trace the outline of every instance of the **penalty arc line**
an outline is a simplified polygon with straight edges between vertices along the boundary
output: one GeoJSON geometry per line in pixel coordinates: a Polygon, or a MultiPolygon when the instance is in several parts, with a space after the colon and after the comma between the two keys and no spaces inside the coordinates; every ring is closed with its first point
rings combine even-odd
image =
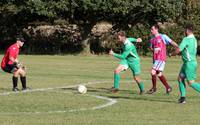
{"type": "MultiPolygon", "coordinates": [[[[54,111],[40,112],[0,112],[1,115],[20,115],[24,114],[28,115],[41,114],[48,114],[59,113],[74,112],[83,111],[92,110],[96,110],[101,109],[106,107],[111,106],[117,103],[117,100],[115,99],[110,98],[102,96],[95,95],[89,94],[85,94],[88,96],[94,97],[99,99],[106,100],[107,102],[103,104],[88,108],[73,109],[67,110],[54,111]]],[[[38,91],[42,92],[52,90],[58,89],[73,88],[78,86],[79,84],[77,85],[65,86],[61,87],[49,88],[45,88],[35,89],[24,92],[22,93],[27,93],[38,92],[38,91]]],[[[81,83],[84,85],[89,85],[103,83],[107,81],[94,81],[96,82],[81,83]]],[[[1,97],[2,96],[13,94],[18,94],[20,93],[12,92],[3,92],[5,93],[0,93],[1,97]]],[[[70,93],[68,92],[61,92],[64,93],[70,93]]]]}
{"type": "MultiPolygon", "coordinates": [[[[102,82],[98,81],[94,81],[94,82],[80,83],[76,85],[72,85],[59,87],[56,87],[52,88],[54,87],[50,88],[42,88],[34,89],[22,92],[23,93],[29,93],[41,91],[46,91],[50,90],[61,89],[74,88],[81,84],[84,85],[99,84],[100,83],[109,82],[107,81],[100,81],[102,82]]],[[[21,92],[2,92],[4,93],[0,93],[0,95],[3,95],[1,96],[6,95],[14,94],[18,94],[21,92]]]]}

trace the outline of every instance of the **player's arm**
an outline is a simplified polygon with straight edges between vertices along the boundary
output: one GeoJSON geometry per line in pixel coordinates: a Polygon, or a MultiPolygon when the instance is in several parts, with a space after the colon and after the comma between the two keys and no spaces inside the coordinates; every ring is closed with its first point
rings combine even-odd
{"type": "Polygon", "coordinates": [[[138,39],[131,37],[127,39],[131,42],[142,42],[142,39],[140,38],[136,38],[138,39]]]}
{"type": "Polygon", "coordinates": [[[166,34],[162,35],[162,39],[163,39],[166,45],[170,45],[169,44],[173,46],[175,49],[175,51],[169,54],[169,56],[173,56],[179,54],[180,52],[178,44],[171,39],[166,35],[164,35],[166,34]]]}
{"type": "Polygon", "coordinates": [[[151,47],[147,48],[150,49],[148,50],[153,52],[155,50],[151,47]]]}
{"type": "Polygon", "coordinates": [[[186,43],[184,39],[183,39],[180,45],[176,48],[175,47],[175,51],[174,51],[169,55],[173,56],[177,55],[182,51],[183,51],[186,46],[187,46],[187,41],[186,43]]]}
{"type": "Polygon", "coordinates": [[[9,56],[9,60],[13,62],[14,64],[15,60],[12,56],[11,56],[9,56]]]}
{"type": "Polygon", "coordinates": [[[126,47],[125,51],[121,54],[114,53],[111,49],[109,53],[109,54],[114,56],[115,57],[119,59],[126,59],[126,57],[130,54],[131,50],[131,47],[126,47]]]}
{"type": "Polygon", "coordinates": [[[168,55],[170,56],[174,56],[178,55],[181,51],[180,48],[176,48],[173,52],[168,55]]]}
{"type": "Polygon", "coordinates": [[[169,43],[173,46],[175,50],[171,53],[169,51],[169,57],[177,55],[180,53],[180,49],[177,43],[173,41],[172,41],[169,43]]]}
{"type": "Polygon", "coordinates": [[[15,59],[14,60],[15,51],[10,51],[9,54],[9,60],[16,64],[19,62],[17,58],[15,59]]]}
{"type": "Polygon", "coordinates": [[[16,57],[15,62],[19,63],[19,61],[16,57]]]}
{"type": "Polygon", "coordinates": [[[170,44],[176,49],[180,48],[179,47],[177,43],[173,41],[171,41],[170,44]]]}
{"type": "Polygon", "coordinates": [[[153,52],[154,51],[153,46],[153,45],[150,40],[150,44],[148,50],[153,52]]]}
{"type": "Polygon", "coordinates": [[[18,63],[19,65],[19,63],[17,59],[15,59],[11,56],[9,56],[9,60],[13,62],[13,64],[12,65],[16,68],[18,69],[19,67],[18,63]]]}
{"type": "Polygon", "coordinates": [[[164,34],[163,33],[162,38],[164,41],[166,45],[170,45],[169,44],[173,46],[174,48],[178,48],[179,47],[178,44],[168,37],[168,36],[164,34]]]}

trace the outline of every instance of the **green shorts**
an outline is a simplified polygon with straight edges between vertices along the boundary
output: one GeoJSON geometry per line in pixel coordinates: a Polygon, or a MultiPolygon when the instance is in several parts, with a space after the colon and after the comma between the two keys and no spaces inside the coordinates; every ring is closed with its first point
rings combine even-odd
{"type": "Polygon", "coordinates": [[[182,66],[180,72],[180,74],[179,75],[186,78],[188,81],[195,80],[196,78],[197,64],[197,62],[195,61],[191,62],[185,62],[182,66]]]}
{"type": "Polygon", "coordinates": [[[122,60],[119,64],[124,66],[126,70],[127,69],[130,68],[134,76],[137,75],[139,75],[141,72],[140,60],[136,60],[132,61],[122,60]]]}

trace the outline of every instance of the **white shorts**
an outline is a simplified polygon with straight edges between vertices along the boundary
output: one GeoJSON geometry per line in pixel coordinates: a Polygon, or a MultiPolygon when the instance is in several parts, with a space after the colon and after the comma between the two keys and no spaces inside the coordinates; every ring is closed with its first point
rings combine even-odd
{"type": "Polygon", "coordinates": [[[127,65],[123,65],[125,71],[126,70],[130,67],[127,65]]]}
{"type": "Polygon", "coordinates": [[[165,67],[165,61],[155,60],[152,68],[157,71],[163,71],[165,67]]]}
{"type": "Polygon", "coordinates": [[[123,66],[125,71],[126,70],[129,68],[127,60],[122,60],[119,64],[123,66]]]}

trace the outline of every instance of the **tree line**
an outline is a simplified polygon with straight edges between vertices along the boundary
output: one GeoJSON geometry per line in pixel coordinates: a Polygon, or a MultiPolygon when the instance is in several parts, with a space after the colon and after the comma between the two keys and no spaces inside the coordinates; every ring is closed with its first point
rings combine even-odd
{"type": "Polygon", "coordinates": [[[188,23],[192,23],[196,28],[195,33],[198,40],[200,37],[200,0],[2,0],[0,3],[0,41],[1,51],[4,51],[14,41],[16,34],[23,34],[27,40],[27,45],[23,48],[23,52],[29,54],[54,54],[77,53],[106,53],[111,48],[120,51],[120,48],[115,37],[115,33],[120,30],[125,30],[128,36],[141,37],[145,41],[137,46],[141,54],[148,55],[148,41],[151,37],[150,32],[150,26],[155,23],[159,23],[161,27],[161,32],[163,32],[170,36],[175,42],[180,42],[184,35],[183,30],[184,26],[188,23]],[[102,29],[106,27],[106,32],[102,29]],[[98,26],[102,26],[99,29],[98,26]]]}

